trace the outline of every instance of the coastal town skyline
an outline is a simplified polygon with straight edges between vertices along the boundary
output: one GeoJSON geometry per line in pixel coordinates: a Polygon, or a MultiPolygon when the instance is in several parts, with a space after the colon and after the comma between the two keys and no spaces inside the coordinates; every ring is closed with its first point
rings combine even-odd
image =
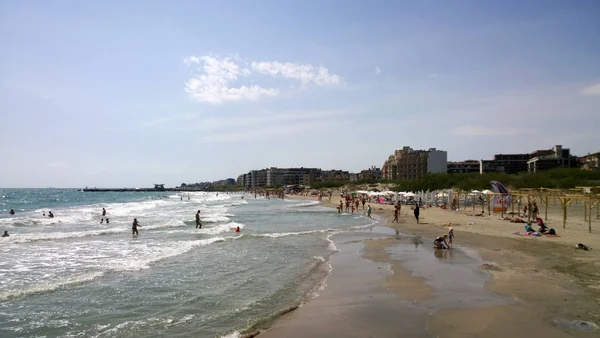
{"type": "Polygon", "coordinates": [[[3,1],[0,5],[0,117],[3,122],[0,135],[5,160],[0,168],[0,187],[145,187],[158,182],[172,187],[183,182],[219,180],[253,168],[284,167],[338,168],[356,173],[372,165],[381,166],[392,150],[407,145],[419,150],[434,147],[448,151],[448,161],[490,159],[493,154],[526,152],[562,144],[578,156],[597,152],[600,139],[596,126],[600,124],[600,73],[597,17],[600,7],[597,1],[533,1],[468,1],[459,3],[390,1],[362,2],[319,2],[229,1],[183,2],[174,7],[164,2],[149,3],[140,1],[91,3],[3,1]]]}

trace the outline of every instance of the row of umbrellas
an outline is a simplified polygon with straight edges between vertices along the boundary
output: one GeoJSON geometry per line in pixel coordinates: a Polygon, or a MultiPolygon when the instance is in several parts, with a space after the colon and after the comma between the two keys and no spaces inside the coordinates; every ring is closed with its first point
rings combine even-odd
{"type": "Polygon", "coordinates": [[[380,192],[370,191],[358,190],[360,191],[352,192],[352,194],[364,194],[370,196],[396,196],[396,194],[406,197],[413,197],[417,196],[417,195],[411,192],[400,192],[388,191],[380,192]]]}

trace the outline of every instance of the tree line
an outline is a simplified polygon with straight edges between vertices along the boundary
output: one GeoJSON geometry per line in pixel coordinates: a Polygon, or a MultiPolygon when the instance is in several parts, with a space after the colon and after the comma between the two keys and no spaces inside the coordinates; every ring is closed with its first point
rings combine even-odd
{"type": "Polygon", "coordinates": [[[394,187],[393,190],[400,191],[438,190],[456,188],[467,191],[489,189],[491,181],[498,181],[511,189],[536,188],[552,188],[569,189],[581,186],[600,186],[600,171],[587,171],[574,168],[558,168],[542,172],[532,173],[509,174],[500,172],[451,174],[442,173],[428,174],[421,178],[413,180],[361,180],[349,182],[319,182],[314,184],[312,188],[320,189],[331,188],[337,188],[343,186],[374,185],[378,183],[388,184],[394,187]]]}

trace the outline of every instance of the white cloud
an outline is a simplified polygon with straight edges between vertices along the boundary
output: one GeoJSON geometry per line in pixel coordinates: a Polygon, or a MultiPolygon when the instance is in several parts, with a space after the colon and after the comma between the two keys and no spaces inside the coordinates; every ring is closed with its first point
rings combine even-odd
{"type": "Polygon", "coordinates": [[[501,136],[523,134],[530,133],[534,133],[537,131],[532,130],[517,128],[490,127],[485,126],[469,125],[463,125],[455,128],[454,127],[453,131],[449,134],[457,136],[501,136]]]}
{"type": "Polygon", "coordinates": [[[203,73],[193,77],[186,82],[185,90],[195,99],[201,102],[216,103],[222,103],[225,101],[258,100],[261,96],[274,96],[278,94],[277,89],[264,88],[256,85],[248,86],[243,86],[235,88],[229,87],[230,82],[236,80],[241,76],[248,75],[250,71],[242,68],[230,58],[218,59],[208,56],[196,57],[192,56],[185,59],[183,62],[189,65],[203,62],[203,73]]]}
{"type": "Polygon", "coordinates": [[[46,165],[51,168],[59,168],[64,169],[72,167],[70,165],[70,164],[58,161],[56,162],[51,162],[46,165]]]}
{"type": "Polygon", "coordinates": [[[331,86],[338,85],[342,82],[342,78],[335,74],[330,73],[328,69],[321,66],[317,68],[309,64],[300,65],[302,64],[274,62],[252,62],[251,65],[253,71],[263,74],[275,77],[280,76],[284,78],[297,80],[301,82],[304,87],[310,83],[322,86],[328,85],[331,86]]]}
{"type": "Polygon", "coordinates": [[[584,95],[600,95],[600,83],[596,84],[594,84],[583,88],[580,92],[584,95]]]}
{"type": "Polygon", "coordinates": [[[266,96],[277,96],[281,91],[274,88],[267,88],[256,85],[243,85],[239,87],[230,87],[231,83],[254,74],[271,76],[300,81],[303,87],[312,84],[320,86],[332,86],[340,84],[343,78],[330,72],[326,67],[315,67],[309,64],[299,65],[301,64],[274,62],[252,62],[249,69],[242,66],[237,58],[226,58],[220,59],[209,56],[190,56],[184,59],[184,64],[192,67],[196,65],[204,64],[194,70],[199,72],[195,74],[185,83],[185,89],[196,101],[211,103],[222,103],[226,101],[256,100],[266,96]]]}
{"type": "Polygon", "coordinates": [[[381,68],[377,66],[374,70],[376,75],[382,74],[381,73],[381,68]]]}

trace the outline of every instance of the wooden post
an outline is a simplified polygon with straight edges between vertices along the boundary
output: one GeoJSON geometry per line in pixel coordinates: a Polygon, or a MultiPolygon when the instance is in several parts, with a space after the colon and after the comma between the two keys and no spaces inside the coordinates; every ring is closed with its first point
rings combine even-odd
{"type": "Polygon", "coordinates": [[[514,216],[514,195],[512,195],[511,202],[511,211],[513,218],[514,216]]]}
{"type": "Polygon", "coordinates": [[[565,198],[562,202],[563,210],[563,229],[567,228],[566,227],[567,211],[566,199],[565,198]]]}
{"type": "Polygon", "coordinates": [[[486,196],[486,198],[488,209],[488,216],[491,215],[491,200],[489,196],[490,196],[489,192],[486,196]]]}
{"type": "Polygon", "coordinates": [[[547,221],[548,217],[548,196],[545,196],[545,202],[544,200],[545,208],[545,218],[547,221]]]}
{"type": "Polygon", "coordinates": [[[590,199],[588,203],[589,212],[588,215],[589,215],[588,220],[588,232],[590,233],[592,232],[591,225],[591,218],[592,200],[590,199]]]}
{"type": "Polygon", "coordinates": [[[587,202],[588,204],[587,200],[584,200],[584,221],[587,221],[588,219],[588,209],[587,202]]]}

